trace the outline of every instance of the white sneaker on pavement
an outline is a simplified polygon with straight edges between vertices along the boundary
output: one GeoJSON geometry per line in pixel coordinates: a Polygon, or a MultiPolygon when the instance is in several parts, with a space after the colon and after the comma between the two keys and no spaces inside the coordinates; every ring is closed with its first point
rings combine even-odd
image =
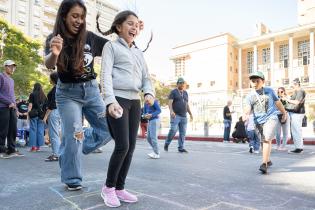
{"type": "Polygon", "coordinates": [[[151,153],[149,153],[148,156],[153,159],[159,159],[160,157],[160,155],[153,152],[151,153]]]}

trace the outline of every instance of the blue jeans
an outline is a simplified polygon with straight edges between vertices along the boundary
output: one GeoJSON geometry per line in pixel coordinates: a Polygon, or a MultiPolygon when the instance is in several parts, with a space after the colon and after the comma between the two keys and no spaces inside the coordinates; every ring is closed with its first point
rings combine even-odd
{"type": "Polygon", "coordinates": [[[148,124],[147,135],[147,140],[148,142],[151,146],[154,152],[154,153],[159,154],[158,139],[158,132],[160,123],[160,119],[157,118],[157,119],[150,120],[148,124]]]}
{"type": "Polygon", "coordinates": [[[247,133],[249,140],[249,145],[251,148],[252,146],[255,151],[259,151],[260,145],[260,140],[255,130],[249,130],[251,131],[247,131],[247,133]]]}
{"type": "Polygon", "coordinates": [[[61,125],[61,121],[58,109],[55,109],[51,111],[48,118],[48,122],[49,136],[51,142],[52,148],[52,153],[55,155],[59,156],[60,138],[59,134],[61,125]]]}
{"type": "Polygon", "coordinates": [[[173,118],[171,116],[171,123],[170,121],[171,126],[165,143],[167,145],[169,145],[174,137],[177,131],[178,128],[179,130],[178,147],[178,149],[184,149],[184,144],[186,132],[187,124],[187,117],[184,117],[177,115],[173,118]]]}
{"type": "Polygon", "coordinates": [[[33,118],[31,118],[30,121],[29,139],[29,146],[32,147],[39,147],[43,145],[44,143],[44,127],[45,125],[43,121],[37,117],[33,118]]]}
{"type": "Polygon", "coordinates": [[[294,142],[294,145],[296,149],[303,149],[303,145],[302,128],[302,121],[304,117],[305,114],[302,114],[289,112],[291,123],[291,136],[294,142]]]}
{"type": "Polygon", "coordinates": [[[61,181],[66,184],[80,184],[82,180],[81,167],[81,155],[82,151],[86,154],[103,145],[110,141],[112,138],[109,132],[106,118],[105,105],[101,97],[97,81],[92,79],[91,81],[79,83],[63,83],[58,80],[56,91],[56,101],[61,119],[62,127],[62,140],[59,151],[60,155],[59,162],[61,170],[61,181]],[[91,127],[83,131],[82,122],[82,116],[83,114],[91,126],[91,127]],[[81,134],[84,132],[83,150],[82,147],[82,138],[76,134],[81,134]]]}
{"type": "Polygon", "coordinates": [[[231,120],[226,120],[225,118],[223,122],[224,124],[224,141],[229,141],[231,126],[231,120]]]}
{"type": "Polygon", "coordinates": [[[282,141],[282,147],[285,147],[287,143],[288,136],[290,131],[290,117],[288,112],[287,114],[287,119],[285,123],[280,125],[276,133],[276,140],[277,146],[280,146],[281,144],[281,129],[282,131],[283,136],[282,141]]]}

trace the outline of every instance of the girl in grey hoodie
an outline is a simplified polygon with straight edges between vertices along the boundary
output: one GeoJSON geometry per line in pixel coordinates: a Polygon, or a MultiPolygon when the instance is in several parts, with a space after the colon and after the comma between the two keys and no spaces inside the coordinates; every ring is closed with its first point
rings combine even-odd
{"type": "Polygon", "coordinates": [[[134,40],[139,32],[139,20],[136,14],[131,11],[123,11],[116,16],[110,30],[102,34],[107,35],[112,33],[116,33],[118,38],[105,44],[102,55],[101,80],[101,87],[107,109],[107,113],[110,130],[115,141],[115,147],[109,163],[106,181],[102,189],[101,195],[106,205],[110,207],[116,207],[120,206],[120,201],[132,203],[137,201],[137,197],[124,189],[125,180],[128,173],[136,143],[136,139],[138,131],[141,112],[140,99],[140,93],[143,92],[145,101],[154,100],[154,92],[148,71],[147,66],[142,53],[134,44],[134,40]]]}

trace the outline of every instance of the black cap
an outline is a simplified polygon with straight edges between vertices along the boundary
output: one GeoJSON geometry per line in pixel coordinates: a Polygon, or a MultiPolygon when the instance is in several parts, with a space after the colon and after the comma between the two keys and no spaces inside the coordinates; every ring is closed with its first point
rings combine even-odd
{"type": "Polygon", "coordinates": [[[299,78],[295,78],[293,81],[293,83],[300,84],[300,82],[299,78]]]}

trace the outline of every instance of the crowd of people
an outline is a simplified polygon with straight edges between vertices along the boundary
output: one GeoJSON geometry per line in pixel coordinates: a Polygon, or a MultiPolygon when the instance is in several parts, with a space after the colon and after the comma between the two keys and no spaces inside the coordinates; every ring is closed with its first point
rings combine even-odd
{"type": "MultiPolygon", "coordinates": [[[[262,148],[263,161],[259,169],[263,174],[267,173],[268,167],[272,165],[270,158],[272,140],[276,139],[277,148],[276,149],[280,151],[286,151],[297,154],[303,152],[302,122],[305,117],[305,98],[306,94],[300,85],[300,80],[297,78],[292,81],[292,87],[294,91],[291,97],[287,96],[286,91],[284,87],[279,87],[277,93],[271,88],[264,85],[265,78],[263,72],[257,71],[250,74],[249,78],[252,89],[248,94],[246,100],[246,105],[244,115],[239,118],[239,122],[236,123],[235,130],[232,135],[236,140],[239,139],[247,139],[249,142],[249,153],[259,153],[261,144],[262,148]],[[295,149],[293,150],[288,150],[286,146],[289,136],[289,132],[294,143],[295,149]]],[[[224,123],[224,140],[229,142],[230,136],[230,129],[232,121],[230,107],[232,102],[228,101],[223,111],[224,123]]]]}
{"type": "MultiPolygon", "coordinates": [[[[101,189],[101,195],[106,206],[117,207],[121,205],[121,201],[131,203],[138,202],[137,196],[125,190],[125,183],[132,160],[141,118],[146,125],[143,129],[142,133],[147,135],[147,140],[153,151],[147,155],[153,159],[160,159],[160,150],[158,144],[158,130],[160,126],[159,116],[161,109],[153,87],[143,53],[136,45],[134,41],[143,26],[137,15],[133,11],[126,10],[117,14],[109,30],[102,34],[106,36],[113,33],[117,34],[117,39],[111,41],[86,29],[86,19],[87,11],[83,2],[79,0],[63,0],[59,8],[53,32],[47,37],[45,49],[45,64],[48,69],[58,69],[50,74],[50,81],[53,87],[46,96],[40,83],[35,83],[33,90],[28,99],[21,97],[21,101],[16,103],[14,92],[14,82],[11,77],[16,69],[15,61],[10,60],[4,61],[4,72],[0,74],[0,149],[1,157],[7,159],[16,156],[24,156],[15,147],[17,128],[29,131],[29,140],[28,144],[31,152],[40,151],[44,141],[44,131],[47,124],[52,153],[44,161],[59,161],[61,172],[61,182],[65,184],[68,190],[73,191],[82,189],[81,159],[83,154],[88,154],[98,149],[113,139],[115,144],[108,166],[106,179],[101,189]],[[96,80],[97,76],[93,67],[95,56],[102,56],[100,79],[100,85],[96,80]],[[141,111],[140,93],[144,94],[144,106],[141,111]],[[83,119],[88,121],[90,127],[83,127],[83,119]]],[[[286,97],[284,88],[279,88],[278,95],[269,87],[264,86],[264,75],[260,72],[255,72],[249,76],[253,90],[248,94],[247,103],[244,114],[239,121],[238,127],[243,129],[247,128],[250,145],[250,152],[258,153],[262,143],[263,160],[259,170],[266,174],[268,168],[272,163],[270,159],[271,141],[276,136],[279,151],[285,148],[290,128],[296,149],[291,152],[298,153],[303,152],[303,144],[301,126],[305,111],[304,105],[305,93],[301,88],[298,80],[294,80],[295,92],[291,98],[286,97]],[[283,133],[282,145],[280,138],[280,122],[283,133]]],[[[185,147],[185,140],[187,124],[187,113],[193,118],[189,105],[188,93],[185,89],[185,81],[182,77],[177,79],[177,87],[169,93],[170,127],[163,149],[167,152],[174,136],[179,130],[178,147],[178,153],[188,153],[185,147]]],[[[233,101],[229,101],[224,110],[224,142],[230,141],[230,134],[233,111],[229,111],[233,101]]]]}

